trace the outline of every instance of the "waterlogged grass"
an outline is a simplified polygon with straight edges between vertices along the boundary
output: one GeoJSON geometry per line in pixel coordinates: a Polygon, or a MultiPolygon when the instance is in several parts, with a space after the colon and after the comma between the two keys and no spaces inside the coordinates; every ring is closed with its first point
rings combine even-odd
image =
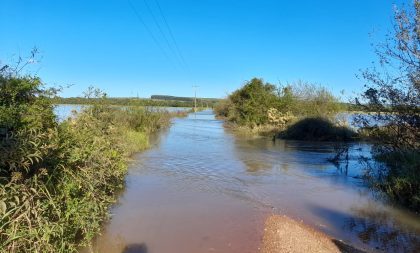
{"type": "Polygon", "coordinates": [[[101,100],[73,117],[59,124],[55,118],[51,101],[45,96],[49,93],[43,89],[39,79],[14,77],[9,75],[2,75],[0,79],[0,159],[0,252],[75,252],[82,247],[88,245],[94,236],[98,234],[104,221],[108,218],[109,207],[116,201],[116,193],[124,187],[124,180],[127,170],[127,163],[130,155],[148,147],[148,137],[151,132],[157,131],[169,125],[171,116],[179,116],[166,112],[152,112],[141,108],[133,107],[122,109],[109,106],[101,100]]]}
{"type": "Polygon", "coordinates": [[[398,151],[380,152],[375,155],[376,160],[382,163],[383,166],[378,165],[368,170],[367,178],[373,187],[387,194],[390,199],[417,212],[420,212],[420,154],[419,149],[415,151],[398,151]]]}
{"type": "Polygon", "coordinates": [[[144,150],[149,147],[149,138],[147,134],[143,132],[139,132],[131,130],[126,130],[128,131],[125,131],[122,137],[123,138],[127,148],[127,154],[130,155],[134,153],[139,151],[144,150]]]}

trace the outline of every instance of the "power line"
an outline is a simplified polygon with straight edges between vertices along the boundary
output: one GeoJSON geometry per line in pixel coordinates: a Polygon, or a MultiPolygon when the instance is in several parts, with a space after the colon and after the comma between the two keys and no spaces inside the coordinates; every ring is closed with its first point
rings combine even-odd
{"type": "Polygon", "coordinates": [[[171,59],[168,55],[165,50],[160,43],[152,31],[145,22],[133,4],[130,0],[127,0],[130,6],[138,19],[142,24],[145,28],[148,33],[153,40],[154,42],[162,52],[167,59],[171,61],[171,59]]]}
{"type": "MultiPolygon", "coordinates": [[[[191,77],[191,71],[187,62],[184,57],[182,52],[179,47],[171,28],[164,14],[160,4],[159,4],[158,0],[154,0],[157,6],[161,17],[164,23],[175,48],[171,46],[171,42],[168,39],[158,20],[154,14],[149,4],[144,0],[144,2],[158,29],[165,41],[169,49],[169,52],[172,52],[174,54],[176,62],[178,62],[181,67],[184,67],[185,73],[191,77]]],[[[136,16],[156,45],[162,52],[165,57],[176,67],[176,65],[172,58],[168,55],[165,49],[160,42],[158,38],[152,30],[147,24],[135,7],[131,0],[127,0],[129,4],[136,16]]]]}
{"type": "Polygon", "coordinates": [[[180,49],[173,33],[171,27],[170,27],[168,22],[164,14],[160,4],[158,0],[155,0],[155,2],[158,8],[159,12],[163,19],[166,27],[169,32],[171,38],[175,46],[176,50],[185,66],[189,69],[189,67],[183,55],[181,50],[180,49]]]}
{"type": "MultiPolygon", "coordinates": [[[[145,5],[153,20],[159,31],[166,43],[170,51],[174,54],[175,58],[179,61],[178,56],[175,50],[172,46],[164,32],[159,22],[147,1],[148,0],[144,0],[145,5]]],[[[182,60],[179,62],[181,66],[182,64],[182,60]]]]}

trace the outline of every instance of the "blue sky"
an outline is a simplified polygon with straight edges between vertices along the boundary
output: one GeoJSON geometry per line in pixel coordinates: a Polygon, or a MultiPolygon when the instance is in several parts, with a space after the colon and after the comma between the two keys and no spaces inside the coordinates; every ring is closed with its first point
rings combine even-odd
{"type": "Polygon", "coordinates": [[[384,34],[390,29],[394,1],[384,0],[316,1],[220,0],[171,1],[167,0],[74,0],[70,1],[0,0],[0,59],[3,64],[12,62],[19,55],[26,56],[35,45],[40,51],[41,62],[31,66],[30,71],[37,74],[49,85],[75,84],[64,90],[61,96],[79,96],[90,85],[97,86],[113,97],[134,96],[147,97],[153,94],[193,96],[192,85],[198,85],[198,95],[206,97],[223,97],[253,77],[261,77],[274,84],[303,80],[323,84],[338,94],[343,88],[348,96],[362,87],[363,81],[356,78],[359,70],[368,67],[375,58],[370,43],[383,40],[384,34]],[[185,63],[183,62],[169,33],[156,3],[159,4],[170,27],[185,63]],[[149,7],[165,35],[164,38],[150,13],[149,7]]]}

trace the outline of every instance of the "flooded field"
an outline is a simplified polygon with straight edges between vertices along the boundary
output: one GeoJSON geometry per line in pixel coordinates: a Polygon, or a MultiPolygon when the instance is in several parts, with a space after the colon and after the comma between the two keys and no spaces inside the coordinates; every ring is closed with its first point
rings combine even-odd
{"type": "MultiPolygon", "coordinates": [[[[67,104],[59,104],[55,106],[54,111],[54,112],[57,117],[58,121],[63,121],[72,116],[74,111],[75,112],[79,112],[85,108],[89,106],[87,105],[67,104]]],[[[154,107],[148,106],[147,109],[153,111],[159,111],[176,112],[180,112],[187,111],[191,110],[191,108],[183,107],[154,107]]]]}
{"type": "Polygon", "coordinates": [[[367,188],[360,177],[362,173],[358,160],[360,155],[368,154],[369,146],[362,144],[351,145],[349,166],[335,166],[326,160],[332,156],[333,147],[329,143],[310,143],[278,140],[274,142],[269,138],[253,138],[235,135],[223,127],[223,122],[215,119],[212,111],[204,111],[185,118],[175,119],[171,128],[166,132],[160,135],[151,149],[134,157],[126,181],[126,190],[121,194],[119,203],[111,210],[112,218],[94,244],[94,249],[103,253],[136,252],[163,253],[176,252],[190,253],[213,252],[226,252],[237,253],[258,252],[266,218],[270,214],[284,214],[318,229],[331,236],[370,252],[420,252],[420,220],[419,216],[384,202],[367,188]]]}

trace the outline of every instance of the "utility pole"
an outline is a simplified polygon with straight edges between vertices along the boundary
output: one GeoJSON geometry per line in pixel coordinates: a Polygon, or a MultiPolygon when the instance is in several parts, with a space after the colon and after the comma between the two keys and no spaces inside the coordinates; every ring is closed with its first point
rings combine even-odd
{"type": "Polygon", "coordinates": [[[200,86],[195,85],[191,87],[195,88],[194,89],[194,112],[198,111],[197,110],[197,97],[196,99],[197,88],[200,86]]]}

